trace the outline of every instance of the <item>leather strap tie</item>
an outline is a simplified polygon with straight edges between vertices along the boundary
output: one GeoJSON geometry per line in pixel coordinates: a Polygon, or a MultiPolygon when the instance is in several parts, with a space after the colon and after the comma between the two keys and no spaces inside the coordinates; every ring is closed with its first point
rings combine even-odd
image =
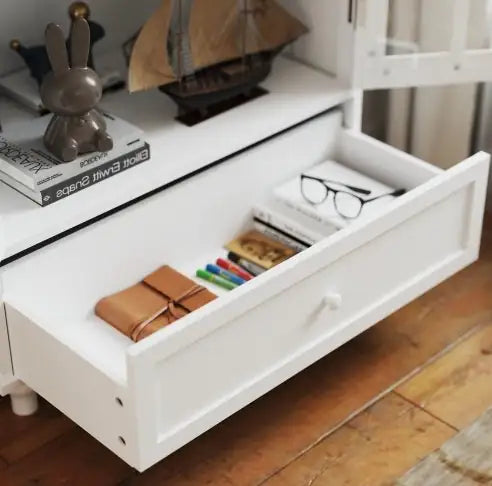
{"type": "MultiPolygon", "coordinates": [[[[175,299],[174,300],[170,299],[166,305],[149,318],[142,322],[135,325],[131,333],[131,337],[134,342],[138,342],[139,339],[142,333],[150,323],[160,316],[165,314],[167,312],[177,320],[181,317],[176,313],[176,306],[177,306],[189,313],[190,311],[180,304],[185,299],[193,296],[206,289],[202,286],[197,284],[192,287],[175,299]]],[[[144,282],[142,282],[154,291],[158,292],[167,299],[168,297],[163,293],[144,282]]]]}

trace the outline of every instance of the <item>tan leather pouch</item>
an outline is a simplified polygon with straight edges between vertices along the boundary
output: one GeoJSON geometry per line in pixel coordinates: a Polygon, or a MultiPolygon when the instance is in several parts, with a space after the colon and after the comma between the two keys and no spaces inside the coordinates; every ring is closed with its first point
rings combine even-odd
{"type": "Polygon", "coordinates": [[[215,294],[168,266],[163,266],[143,279],[143,281],[122,291],[101,299],[97,304],[95,310],[95,314],[136,342],[206,304],[216,298],[215,294]]]}

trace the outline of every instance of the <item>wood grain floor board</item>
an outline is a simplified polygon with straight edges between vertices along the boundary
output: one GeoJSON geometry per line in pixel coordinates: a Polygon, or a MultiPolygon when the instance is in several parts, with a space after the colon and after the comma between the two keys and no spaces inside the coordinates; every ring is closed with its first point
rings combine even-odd
{"type": "Polygon", "coordinates": [[[391,393],[374,405],[354,418],[296,461],[292,463],[280,473],[265,482],[263,486],[378,486],[392,482],[417,461],[431,452],[454,434],[454,430],[402,398],[391,393]]]}
{"type": "Polygon", "coordinates": [[[19,417],[14,415],[11,410],[9,397],[5,397],[0,400],[0,456],[8,463],[12,463],[21,459],[25,456],[74,428],[76,425],[60,412],[40,398],[40,406],[38,412],[34,415],[27,417],[19,417]]]}
{"type": "Polygon", "coordinates": [[[396,482],[398,486],[479,486],[492,485],[492,408],[486,411],[477,421],[447,442],[437,451],[428,456],[396,482]]]}
{"type": "Polygon", "coordinates": [[[43,447],[27,455],[21,460],[16,462],[0,473],[0,485],[5,486],[97,486],[114,486],[133,473],[131,468],[107,449],[79,428],[74,428],[73,430],[48,443],[43,447]]]}
{"type": "Polygon", "coordinates": [[[492,322],[491,322],[437,361],[429,366],[419,374],[397,388],[398,393],[456,427],[461,429],[469,424],[485,411],[492,403],[492,322]]]}

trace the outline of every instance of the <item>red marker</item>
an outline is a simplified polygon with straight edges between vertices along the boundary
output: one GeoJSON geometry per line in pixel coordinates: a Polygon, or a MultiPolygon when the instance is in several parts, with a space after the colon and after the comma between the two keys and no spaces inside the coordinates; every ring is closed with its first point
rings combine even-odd
{"type": "Polygon", "coordinates": [[[254,277],[253,276],[244,270],[224,259],[220,258],[216,259],[216,264],[220,267],[242,278],[247,281],[252,279],[254,277]]]}

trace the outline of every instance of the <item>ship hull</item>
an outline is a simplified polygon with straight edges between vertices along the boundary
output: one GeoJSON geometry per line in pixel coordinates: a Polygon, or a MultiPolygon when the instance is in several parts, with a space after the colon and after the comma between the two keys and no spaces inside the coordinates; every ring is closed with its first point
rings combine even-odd
{"type": "Polygon", "coordinates": [[[195,111],[206,112],[211,108],[241,95],[247,95],[270,75],[274,53],[264,53],[261,57],[254,60],[256,64],[245,72],[230,76],[226,76],[222,74],[232,63],[211,67],[196,73],[193,79],[194,86],[187,86],[183,83],[177,82],[159,87],[159,89],[171,97],[178,106],[181,115],[195,111]]]}

